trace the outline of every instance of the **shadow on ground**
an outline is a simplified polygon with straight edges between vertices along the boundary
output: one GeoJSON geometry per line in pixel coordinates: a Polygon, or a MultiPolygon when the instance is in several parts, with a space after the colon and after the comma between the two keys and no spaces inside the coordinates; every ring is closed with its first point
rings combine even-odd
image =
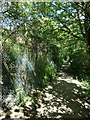
{"type": "Polygon", "coordinates": [[[89,118],[90,116],[90,106],[86,101],[86,99],[83,93],[85,92],[85,87],[84,89],[78,80],[74,80],[71,78],[69,78],[65,77],[67,78],[58,77],[57,81],[54,81],[54,83],[44,90],[44,96],[40,99],[38,100],[41,107],[37,109],[39,117],[40,116],[45,116],[55,118],[89,118]]]}
{"type": "Polygon", "coordinates": [[[30,108],[24,109],[26,108],[20,108],[16,106],[16,109],[14,105],[15,110],[12,113],[12,110],[9,110],[3,113],[2,108],[0,112],[0,115],[4,114],[2,115],[6,116],[6,120],[8,118],[15,118],[13,117],[20,118],[25,118],[24,116],[28,117],[43,118],[66,118],[70,119],[71,118],[75,119],[75,120],[79,118],[81,119],[85,119],[85,120],[90,117],[90,106],[88,102],[87,103],[86,98],[84,94],[84,93],[86,89],[82,86],[80,82],[77,80],[72,79],[70,76],[65,76],[64,72],[63,74],[60,74],[56,81],[55,81],[43,90],[42,94],[36,100],[36,104],[31,111],[30,108]],[[8,112],[9,114],[9,115],[7,114],[8,112]]]}

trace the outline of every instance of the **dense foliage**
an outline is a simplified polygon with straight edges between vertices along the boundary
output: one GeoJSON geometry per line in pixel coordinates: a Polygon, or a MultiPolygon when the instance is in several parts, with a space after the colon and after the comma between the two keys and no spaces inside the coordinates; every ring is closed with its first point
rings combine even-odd
{"type": "Polygon", "coordinates": [[[0,10],[1,14],[0,24],[1,28],[2,36],[1,34],[2,40],[1,39],[2,45],[2,73],[3,91],[4,93],[4,89],[12,90],[17,93],[18,90],[20,93],[19,98],[21,94],[23,96],[22,100],[25,95],[30,97],[30,93],[32,89],[33,88],[37,89],[37,88],[41,89],[48,85],[51,82],[56,79],[57,73],[60,69],[61,69],[73,76],[73,77],[78,79],[81,81],[86,81],[90,84],[90,9],[90,3],[68,3],[58,3],[54,2],[50,3],[33,3],[25,2],[21,3],[13,2],[0,2],[0,5],[2,9],[0,10]]]}

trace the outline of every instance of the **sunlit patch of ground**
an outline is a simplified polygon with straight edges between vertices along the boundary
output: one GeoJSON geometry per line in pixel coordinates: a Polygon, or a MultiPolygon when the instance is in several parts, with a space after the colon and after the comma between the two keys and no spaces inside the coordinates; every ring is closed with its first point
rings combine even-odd
{"type": "Polygon", "coordinates": [[[6,117],[4,116],[6,115],[2,108],[0,106],[0,120],[6,117]]]}
{"type": "Polygon", "coordinates": [[[81,118],[85,118],[85,120],[90,117],[90,106],[88,102],[86,100],[85,96],[83,94],[86,88],[82,86],[82,85],[78,80],[74,80],[72,77],[68,76],[63,73],[60,73],[59,78],[58,76],[57,80],[52,83],[47,87],[43,90],[43,92],[39,98],[37,100],[37,104],[39,105],[36,105],[37,107],[30,110],[31,103],[29,102],[26,103],[26,108],[24,108],[16,106],[12,107],[13,108],[8,111],[10,112],[5,112],[0,106],[0,119],[5,118],[5,116],[7,116],[7,114],[11,115],[7,117],[13,118],[26,118],[32,116],[33,113],[35,117],[50,118],[76,118],[74,119],[81,118]],[[25,114],[26,112],[26,116],[25,114]]]}

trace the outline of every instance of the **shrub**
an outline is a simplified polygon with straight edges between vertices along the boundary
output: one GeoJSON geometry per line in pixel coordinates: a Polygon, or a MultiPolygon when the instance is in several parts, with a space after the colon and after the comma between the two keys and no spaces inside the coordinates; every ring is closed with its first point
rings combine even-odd
{"type": "Polygon", "coordinates": [[[48,83],[55,79],[56,75],[56,69],[54,63],[44,56],[39,56],[37,60],[37,61],[35,69],[36,76],[35,79],[35,83],[38,85],[36,86],[43,87],[45,86],[48,85],[48,83]]]}
{"type": "Polygon", "coordinates": [[[68,69],[68,70],[74,77],[79,79],[80,80],[85,80],[89,78],[90,78],[90,67],[89,69],[90,63],[90,58],[83,50],[79,50],[75,52],[72,57],[70,61],[71,61],[70,64],[69,68],[68,69]]]}

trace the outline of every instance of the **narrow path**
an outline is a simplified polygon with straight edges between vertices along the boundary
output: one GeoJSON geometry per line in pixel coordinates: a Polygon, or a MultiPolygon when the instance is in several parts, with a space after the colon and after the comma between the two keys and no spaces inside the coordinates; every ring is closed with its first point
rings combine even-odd
{"type": "Polygon", "coordinates": [[[36,103],[36,108],[34,107],[31,111],[30,109],[30,105],[27,109],[27,110],[24,108],[16,106],[15,105],[8,111],[7,112],[0,107],[0,120],[3,118],[25,118],[29,117],[52,118],[72,118],[70,119],[75,118],[75,120],[79,119],[78,118],[86,120],[86,119],[90,117],[90,106],[88,102],[87,102],[85,97],[83,93],[84,93],[86,88],[83,87],[81,83],[77,80],[75,80],[69,76],[62,72],[61,72],[58,77],[57,80],[53,81],[49,86],[44,89],[40,97],[37,99],[36,103]]]}
{"type": "Polygon", "coordinates": [[[85,98],[83,94],[85,90],[85,89],[78,80],[75,80],[70,77],[66,75],[62,72],[62,74],[61,72],[58,78],[56,82],[55,80],[50,86],[49,84],[48,88],[45,88],[44,91],[44,96],[41,96],[40,100],[39,98],[38,100],[38,104],[40,104],[40,108],[37,108],[37,116],[42,117],[47,117],[45,116],[52,118],[86,118],[90,117],[90,105],[87,103],[85,98]]]}

